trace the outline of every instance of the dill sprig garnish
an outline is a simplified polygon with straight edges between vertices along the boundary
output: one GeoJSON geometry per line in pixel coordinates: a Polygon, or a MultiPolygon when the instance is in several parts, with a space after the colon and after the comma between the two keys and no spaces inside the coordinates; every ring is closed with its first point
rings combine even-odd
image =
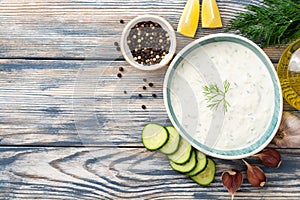
{"type": "Polygon", "coordinates": [[[247,12],[243,12],[238,14],[234,19],[230,21],[228,26],[227,31],[234,30],[248,38],[262,47],[272,46],[285,44],[300,37],[300,0],[263,0],[262,5],[250,5],[246,6],[247,12]]]}
{"type": "Polygon", "coordinates": [[[230,89],[230,84],[226,79],[223,84],[223,89],[225,90],[221,90],[216,84],[211,84],[207,86],[203,86],[203,93],[205,96],[208,103],[207,107],[208,107],[211,109],[217,110],[220,104],[223,108],[224,113],[228,111],[228,106],[230,106],[230,105],[226,99],[226,95],[227,93],[230,89]]]}

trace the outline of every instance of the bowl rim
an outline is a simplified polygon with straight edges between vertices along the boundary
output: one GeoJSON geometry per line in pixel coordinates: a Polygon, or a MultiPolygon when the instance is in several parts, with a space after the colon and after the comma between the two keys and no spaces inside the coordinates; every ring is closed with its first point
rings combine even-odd
{"type": "MultiPolygon", "coordinates": [[[[210,156],[222,159],[226,159],[231,160],[244,158],[257,153],[263,149],[271,142],[277,131],[279,127],[281,120],[283,109],[283,101],[281,88],[278,76],[272,62],[266,54],[260,47],[250,40],[242,36],[237,35],[229,33],[217,33],[215,34],[207,35],[192,42],[182,49],[176,56],[171,63],[167,71],[164,79],[163,88],[164,103],[170,120],[173,125],[178,131],[182,137],[192,144],[195,148],[210,156]],[[276,116],[275,126],[272,122],[273,127],[272,131],[264,141],[256,148],[248,152],[240,152],[240,154],[221,154],[216,152],[221,152],[221,150],[215,151],[210,150],[214,148],[207,147],[209,148],[203,147],[206,145],[199,145],[200,143],[187,133],[183,130],[179,123],[174,120],[170,107],[171,107],[171,103],[169,97],[168,99],[169,90],[168,88],[173,71],[175,71],[174,66],[189,50],[195,46],[201,44],[206,41],[213,40],[218,41],[222,38],[229,38],[240,41],[244,43],[249,45],[257,51],[260,56],[264,59],[264,63],[267,68],[272,79],[275,95],[274,111],[273,115],[271,119],[272,121],[276,116]]],[[[266,130],[262,135],[261,136],[266,134],[266,130]]],[[[255,144],[259,142],[258,139],[255,144]]],[[[249,148],[247,146],[246,150],[249,148]]],[[[239,150],[235,150],[238,152],[239,150]]]]}
{"type": "Polygon", "coordinates": [[[132,66],[138,69],[143,70],[149,71],[158,69],[163,67],[169,64],[175,54],[177,42],[176,41],[176,35],[174,30],[170,23],[165,19],[162,17],[156,15],[152,15],[146,14],[145,15],[141,15],[134,18],[130,21],[127,24],[124,28],[122,34],[120,44],[120,48],[123,56],[128,63],[132,66]],[[127,37],[131,28],[137,23],[143,21],[151,21],[156,22],[160,24],[164,30],[168,32],[170,39],[170,44],[169,53],[164,57],[166,58],[162,59],[160,63],[153,65],[142,65],[136,62],[130,57],[131,53],[129,49],[126,40],[127,42],[127,37]]]}

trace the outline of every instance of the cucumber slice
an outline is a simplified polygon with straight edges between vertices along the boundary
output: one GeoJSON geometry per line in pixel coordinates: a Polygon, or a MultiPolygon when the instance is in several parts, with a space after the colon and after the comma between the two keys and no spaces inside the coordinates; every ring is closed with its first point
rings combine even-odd
{"type": "Polygon", "coordinates": [[[196,156],[196,152],[194,151],[192,151],[191,157],[189,161],[186,163],[182,165],[177,164],[171,161],[170,162],[170,166],[176,171],[183,173],[187,173],[191,171],[196,167],[197,161],[196,156]]]}
{"type": "Polygon", "coordinates": [[[161,152],[168,155],[169,154],[173,154],[178,149],[181,136],[180,138],[180,136],[176,129],[172,126],[168,126],[164,128],[166,128],[169,134],[169,139],[167,143],[160,149],[161,152]]]}
{"type": "Polygon", "coordinates": [[[145,126],[142,132],[142,142],[145,147],[149,150],[152,151],[160,149],[164,144],[168,141],[169,135],[167,131],[164,127],[157,124],[151,123],[145,126]]]}
{"type": "Polygon", "coordinates": [[[207,186],[214,180],[215,176],[216,167],[214,161],[212,159],[208,158],[207,159],[207,165],[205,169],[200,173],[194,176],[191,176],[190,178],[200,185],[205,186],[207,186]]]}
{"type": "Polygon", "coordinates": [[[195,168],[190,172],[185,175],[191,176],[194,176],[198,174],[204,170],[207,164],[207,160],[206,155],[201,152],[197,150],[194,151],[196,151],[196,155],[197,163],[195,168]]]}
{"type": "Polygon", "coordinates": [[[180,141],[179,146],[176,152],[168,156],[170,160],[177,164],[183,164],[189,161],[191,154],[193,150],[192,146],[183,138],[181,138],[180,141]]]}

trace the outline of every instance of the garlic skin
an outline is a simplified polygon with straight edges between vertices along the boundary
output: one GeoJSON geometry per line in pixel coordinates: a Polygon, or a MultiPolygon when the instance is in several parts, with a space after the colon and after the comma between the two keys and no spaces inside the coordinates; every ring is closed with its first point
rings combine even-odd
{"type": "Polygon", "coordinates": [[[300,118],[294,114],[290,112],[283,112],[282,117],[282,119],[278,130],[272,142],[276,144],[278,147],[283,148],[296,148],[300,147],[300,118]]]}
{"type": "Polygon", "coordinates": [[[263,187],[265,185],[266,181],[266,177],[262,169],[257,166],[253,165],[251,165],[244,160],[243,160],[247,167],[247,173],[246,171],[247,177],[247,178],[250,184],[254,187],[263,187]]]}
{"type": "Polygon", "coordinates": [[[223,173],[222,176],[222,181],[223,185],[229,192],[232,196],[232,200],[233,199],[235,192],[239,189],[243,182],[243,178],[242,173],[237,170],[236,170],[233,169],[223,173]]]}
{"type": "Polygon", "coordinates": [[[260,159],[263,165],[274,168],[278,168],[281,164],[281,162],[282,162],[280,153],[276,150],[272,148],[267,148],[260,152],[261,153],[254,155],[260,159]]]}

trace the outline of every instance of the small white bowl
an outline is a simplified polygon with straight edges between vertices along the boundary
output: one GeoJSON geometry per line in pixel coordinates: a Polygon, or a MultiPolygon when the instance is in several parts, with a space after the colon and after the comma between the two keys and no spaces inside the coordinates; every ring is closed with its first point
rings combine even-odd
{"type": "Polygon", "coordinates": [[[129,64],[138,69],[143,70],[155,70],[165,66],[170,62],[174,55],[176,50],[176,37],[175,32],[172,26],[163,18],[158,16],[152,15],[143,15],[135,18],[130,21],[125,27],[122,33],[120,45],[121,51],[125,59],[129,64]],[[155,22],[153,23],[158,23],[161,27],[165,31],[168,33],[170,40],[170,45],[168,54],[166,54],[164,58],[158,63],[150,65],[144,65],[139,63],[135,61],[127,43],[128,39],[127,39],[132,28],[137,24],[141,22],[149,22],[147,21],[155,22]]]}

